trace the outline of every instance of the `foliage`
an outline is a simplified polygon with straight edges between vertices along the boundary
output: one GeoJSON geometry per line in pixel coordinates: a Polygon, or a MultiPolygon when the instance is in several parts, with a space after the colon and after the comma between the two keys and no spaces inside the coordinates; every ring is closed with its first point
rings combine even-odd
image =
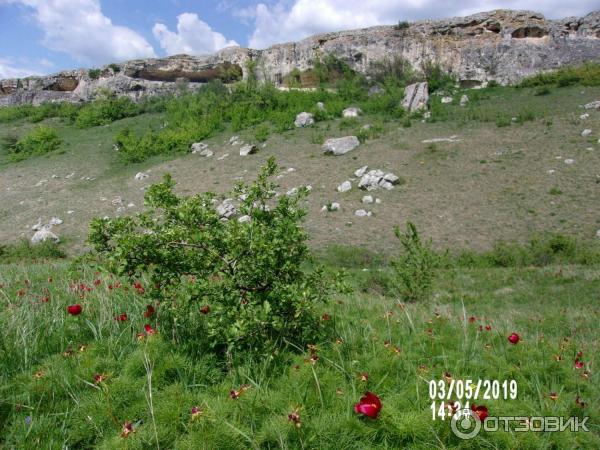
{"type": "Polygon", "coordinates": [[[20,161],[29,157],[43,155],[54,151],[58,149],[62,142],[55,129],[43,125],[37,127],[14,142],[14,140],[7,144],[6,150],[8,150],[9,158],[14,161],[20,161]]]}
{"type": "Polygon", "coordinates": [[[578,84],[585,86],[600,86],[600,63],[593,62],[589,62],[580,66],[571,66],[563,67],[553,71],[543,72],[526,78],[519,83],[518,87],[529,87],[554,86],[563,87],[578,84]]]}
{"type": "Polygon", "coordinates": [[[138,107],[129,97],[116,97],[112,92],[101,92],[98,96],[96,100],[82,107],[77,116],[75,123],[80,128],[85,128],[102,125],[106,125],[123,118],[138,115],[139,111],[138,107]]]}
{"type": "Polygon", "coordinates": [[[270,130],[268,126],[268,125],[263,123],[263,124],[258,125],[255,130],[254,135],[255,139],[259,142],[265,142],[268,138],[270,134],[270,130]]]}
{"type": "Polygon", "coordinates": [[[42,242],[33,246],[29,240],[24,239],[14,244],[0,245],[0,263],[4,264],[14,262],[30,261],[54,259],[61,259],[66,257],[66,255],[59,245],[53,242],[49,241],[42,242]]]}
{"type": "Polygon", "coordinates": [[[387,57],[381,60],[371,62],[369,67],[368,74],[372,81],[387,86],[399,86],[403,87],[416,81],[418,81],[419,77],[408,60],[407,60],[401,56],[395,55],[390,58],[387,57]]]}
{"type": "Polygon", "coordinates": [[[183,346],[194,352],[202,352],[211,349],[221,355],[242,350],[266,353],[290,343],[301,346],[319,339],[325,329],[314,314],[315,306],[326,301],[333,286],[320,269],[308,273],[301,268],[310,256],[305,242],[307,237],[300,224],[306,212],[298,206],[306,191],[295,197],[282,196],[274,205],[274,184],[267,179],[278,170],[274,160],[270,159],[252,185],[239,184],[232,195],[240,199],[239,213],[252,217],[249,222],[241,223],[234,219],[222,221],[213,204],[214,194],[208,193],[186,198],[177,196],[173,191],[174,183],[168,175],[162,183],[152,186],[146,194],[146,203],[151,209],[135,218],[97,219],[91,223],[89,241],[107,262],[107,268],[120,274],[135,274],[147,276],[155,288],[151,293],[160,305],[161,326],[183,346]]]}
{"type": "Polygon", "coordinates": [[[395,30],[403,30],[409,28],[410,26],[409,22],[405,21],[399,21],[394,27],[395,30]]]}
{"type": "Polygon", "coordinates": [[[438,262],[438,257],[431,248],[431,244],[422,242],[415,225],[411,222],[407,222],[406,232],[402,233],[399,227],[395,228],[394,232],[396,236],[400,241],[403,251],[397,259],[391,262],[398,284],[398,290],[401,296],[407,301],[423,301],[428,299],[431,291],[434,277],[434,271],[438,262]]]}
{"type": "Polygon", "coordinates": [[[88,71],[88,75],[90,79],[94,80],[98,79],[101,75],[102,74],[102,70],[100,69],[89,69],[88,71]]]}
{"type": "Polygon", "coordinates": [[[428,84],[429,92],[432,93],[438,91],[451,91],[456,86],[456,78],[452,75],[444,71],[439,64],[434,64],[428,60],[423,66],[423,72],[428,84]]]}

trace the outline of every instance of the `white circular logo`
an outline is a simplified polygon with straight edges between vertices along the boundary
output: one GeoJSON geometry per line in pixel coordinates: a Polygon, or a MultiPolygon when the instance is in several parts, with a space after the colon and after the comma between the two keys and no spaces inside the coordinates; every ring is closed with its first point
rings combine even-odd
{"type": "Polygon", "coordinates": [[[451,420],[451,429],[456,436],[462,439],[468,440],[473,438],[479,434],[482,425],[478,415],[473,411],[469,409],[463,409],[457,411],[453,416],[451,420]]]}

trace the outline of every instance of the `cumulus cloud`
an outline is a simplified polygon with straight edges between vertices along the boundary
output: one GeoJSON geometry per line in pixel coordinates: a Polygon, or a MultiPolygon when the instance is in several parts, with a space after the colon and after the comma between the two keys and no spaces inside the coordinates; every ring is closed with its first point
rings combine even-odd
{"type": "Polygon", "coordinates": [[[197,14],[193,13],[183,13],[177,17],[178,21],[177,26],[177,32],[170,31],[167,26],[161,23],[156,23],[153,28],[153,34],[167,54],[171,55],[184,53],[187,54],[202,54],[213,53],[225,47],[234,46],[239,46],[234,40],[228,40],[220,33],[212,30],[210,26],[199,18],[197,14]]]}
{"type": "Polygon", "coordinates": [[[144,37],[129,28],[113,24],[111,20],[103,14],[98,0],[3,0],[7,3],[19,3],[33,10],[33,17],[44,33],[42,44],[52,50],[66,53],[82,63],[99,64],[130,59],[156,56],[154,50],[144,37]]]}
{"type": "Polygon", "coordinates": [[[5,58],[0,58],[0,79],[22,78],[35,75],[40,75],[39,71],[32,69],[23,67],[15,66],[13,61],[9,59],[5,58]]]}
{"type": "Polygon", "coordinates": [[[260,3],[254,7],[241,10],[238,14],[240,18],[245,19],[249,17],[254,21],[254,30],[249,39],[249,46],[253,48],[264,48],[272,44],[300,39],[316,33],[366,27],[370,26],[395,23],[401,20],[416,20],[459,16],[496,9],[529,9],[543,13],[549,18],[557,18],[583,15],[598,8],[598,0],[581,0],[569,3],[562,0],[294,0],[293,3],[282,1],[269,5],[260,3]]]}

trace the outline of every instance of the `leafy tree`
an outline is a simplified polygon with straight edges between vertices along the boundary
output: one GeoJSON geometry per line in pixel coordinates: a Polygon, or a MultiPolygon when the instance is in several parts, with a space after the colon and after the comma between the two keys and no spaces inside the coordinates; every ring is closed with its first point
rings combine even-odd
{"type": "Polygon", "coordinates": [[[216,196],[210,192],[182,198],[175,193],[173,180],[167,175],[162,183],[154,185],[146,192],[147,212],[131,218],[96,219],[91,222],[89,241],[105,260],[108,269],[119,274],[150,277],[152,289],[148,294],[159,303],[157,327],[193,353],[210,349],[222,355],[238,350],[269,353],[278,347],[290,343],[300,346],[318,340],[326,330],[324,321],[319,321],[314,307],[326,301],[339,284],[320,269],[306,270],[306,263],[310,260],[306,234],[301,225],[305,212],[298,204],[308,194],[304,188],[297,196],[274,197],[276,185],[268,180],[278,170],[274,160],[270,158],[253,184],[237,184],[231,196],[239,200],[238,212],[250,220],[223,219],[215,208],[216,196]]]}

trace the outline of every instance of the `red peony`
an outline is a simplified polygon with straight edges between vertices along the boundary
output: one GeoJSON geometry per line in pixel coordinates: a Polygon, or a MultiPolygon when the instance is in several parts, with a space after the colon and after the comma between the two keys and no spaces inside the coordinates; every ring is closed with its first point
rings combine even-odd
{"type": "Polygon", "coordinates": [[[354,409],[357,414],[361,414],[373,419],[376,419],[382,408],[382,404],[380,398],[375,394],[371,392],[367,392],[360,400],[359,403],[355,404],[354,409]]]}
{"type": "Polygon", "coordinates": [[[512,333],[508,338],[508,339],[511,344],[516,344],[519,342],[520,338],[519,334],[515,333],[512,333]]]}
{"type": "Polygon", "coordinates": [[[482,405],[478,406],[474,404],[471,405],[471,410],[476,413],[480,421],[484,421],[488,416],[488,409],[487,407],[482,405]]]}
{"type": "Polygon", "coordinates": [[[67,307],[67,311],[70,315],[77,316],[82,313],[82,306],[79,304],[75,304],[67,307]]]}

